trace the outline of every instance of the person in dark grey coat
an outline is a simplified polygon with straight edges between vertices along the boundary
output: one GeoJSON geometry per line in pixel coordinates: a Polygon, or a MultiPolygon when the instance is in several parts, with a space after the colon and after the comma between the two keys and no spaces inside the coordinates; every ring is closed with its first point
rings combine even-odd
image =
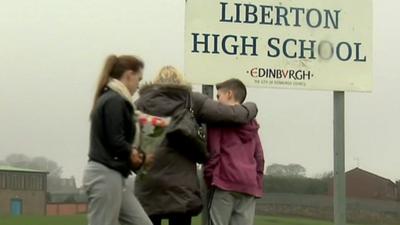
{"type": "MultiPolygon", "coordinates": [[[[192,158],[191,156],[200,154],[191,152],[191,146],[187,146],[186,151],[179,151],[170,147],[167,139],[156,151],[154,157],[154,163],[144,176],[138,175],[135,182],[135,193],[154,225],[160,225],[162,219],[169,219],[169,225],[190,225],[192,217],[198,215],[202,209],[202,203],[196,163],[201,159],[192,158]]],[[[234,106],[227,106],[214,101],[206,96],[196,92],[192,92],[190,86],[184,84],[182,77],[176,69],[172,67],[164,67],[154,82],[141,88],[139,92],[140,96],[136,103],[137,109],[145,113],[157,116],[165,117],[173,115],[180,110],[185,107],[188,92],[191,94],[195,116],[198,121],[204,123],[219,123],[246,123],[255,118],[258,109],[254,103],[246,103],[242,105],[234,106]]]]}

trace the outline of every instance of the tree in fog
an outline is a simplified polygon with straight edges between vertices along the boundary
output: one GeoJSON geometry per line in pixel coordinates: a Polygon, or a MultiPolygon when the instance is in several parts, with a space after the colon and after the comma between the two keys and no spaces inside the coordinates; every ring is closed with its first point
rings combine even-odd
{"type": "Polygon", "coordinates": [[[51,178],[60,178],[62,173],[62,167],[58,165],[58,163],[45,157],[36,157],[32,158],[23,154],[11,154],[6,157],[4,161],[4,165],[7,165],[20,168],[31,169],[36,170],[47,171],[49,172],[48,177],[51,178]]]}
{"type": "Polygon", "coordinates": [[[269,166],[268,165],[266,172],[266,174],[271,176],[286,177],[305,177],[306,173],[306,169],[302,166],[298,164],[291,164],[287,165],[277,164],[273,164],[269,166]]]}
{"type": "Polygon", "coordinates": [[[320,174],[317,174],[315,177],[315,178],[323,180],[328,180],[333,178],[334,174],[334,172],[332,171],[326,171],[328,172],[324,172],[320,174]]]}

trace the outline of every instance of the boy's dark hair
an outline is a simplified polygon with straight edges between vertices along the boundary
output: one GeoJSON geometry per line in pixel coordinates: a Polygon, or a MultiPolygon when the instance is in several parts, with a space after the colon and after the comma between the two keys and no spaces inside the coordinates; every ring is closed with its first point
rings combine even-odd
{"type": "Polygon", "coordinates": [[[247,92],[246,87],[243,82],[238,79],[233,78],[217,84],[216,87],[217,90],[221,89],[230,90],[233,92],[234,99],[239,102],[242,103],[243,103],[247,95],[247,92]]]}

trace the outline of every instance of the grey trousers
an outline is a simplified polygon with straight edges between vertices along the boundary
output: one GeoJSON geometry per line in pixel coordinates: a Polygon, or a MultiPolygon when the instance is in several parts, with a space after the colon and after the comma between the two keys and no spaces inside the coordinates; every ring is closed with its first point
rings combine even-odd
{"type": "Polygon", "coordinates": [[[209,197],[208,207],[209,211],[209,218],[208,225],[254,225],[255,208],[256,202],[255,197],[250,196],[239,193],[220,190],[220,189],[215,188],[209,191],[209,197]]]}
{"type": "Polygon", "coordinates": [[[152,225],[152,223],[139,202],[133,193],[132,187],[126,184],[126,180],[120,173],[105,166],[99,163],[93,162],[89,162],[85,170],[83,180],[83,184],[89,198],[88,207],[88,221],[89,225],[152,225]]]}

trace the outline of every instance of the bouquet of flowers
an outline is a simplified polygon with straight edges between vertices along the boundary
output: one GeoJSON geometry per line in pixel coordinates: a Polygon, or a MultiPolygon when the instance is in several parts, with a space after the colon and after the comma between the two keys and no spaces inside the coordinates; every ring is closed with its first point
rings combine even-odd
{"type": "MultiPolygon", "coordinates": [[[[140,143],[139,148],[146,154],[146,158],[154,158],[154,153],[158,148],[165,138],[167,128],[170,123],[171,119],[170,117],[160,117],[147,114],[141,112],[137,115],[140,128],[140,143]]],[[[145,174],[148,169],[150,169],[152,163],[148,164],[145,163],[144,167],[142,169],[141,174],[145,174]]]]}

